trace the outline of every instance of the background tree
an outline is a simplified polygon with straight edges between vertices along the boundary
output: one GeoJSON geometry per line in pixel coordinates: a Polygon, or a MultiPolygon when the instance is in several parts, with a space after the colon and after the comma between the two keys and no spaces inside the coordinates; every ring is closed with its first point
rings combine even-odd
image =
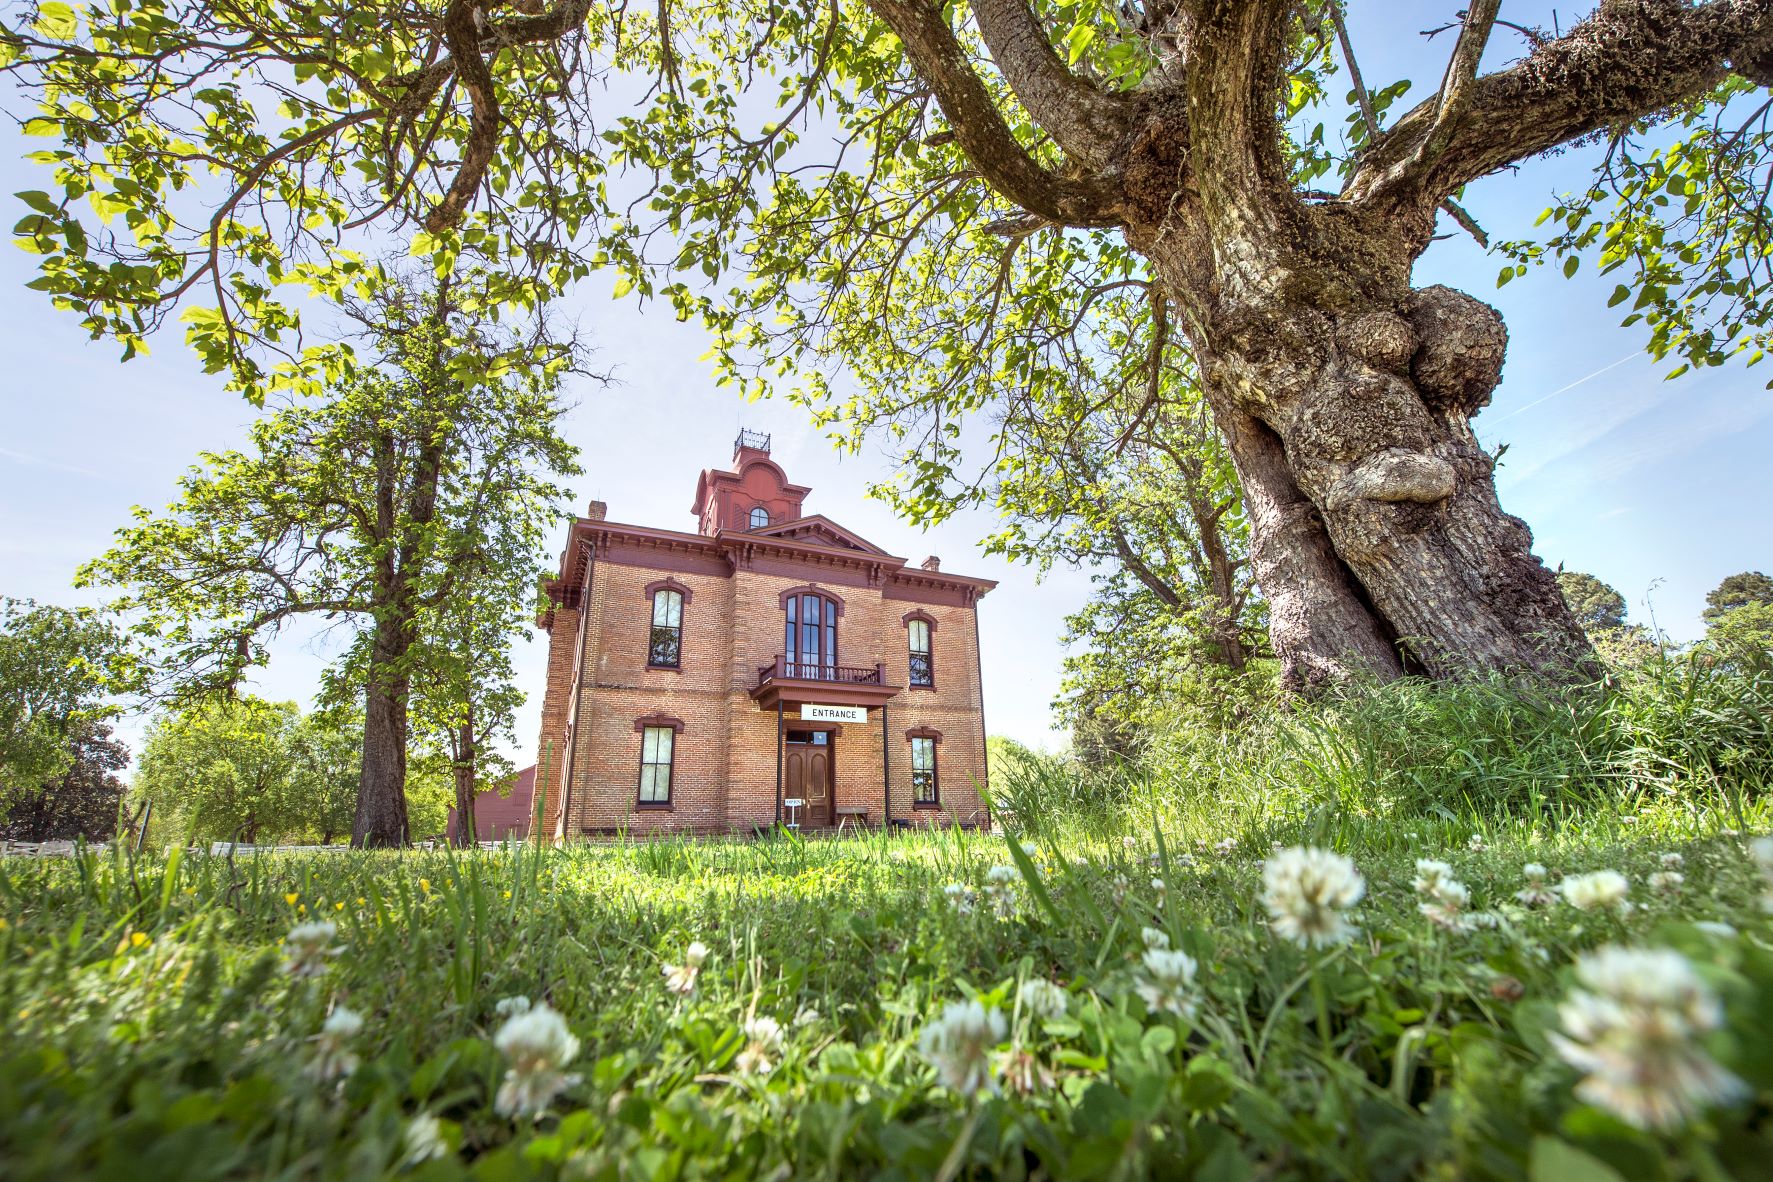
{"type": "Polygon", "coordinates": [[[0,597],[0,808],[62,777],[79,757],[77,744],[91,741],[91,731],[78,729],[77,724],[103,716],[107,692],[120,687],[126,671],[121,637],[115,627],[95,613],[0,597]]]}
{"type": "MultiPolygon", "coordinates": [[[[1200,388],[1236,467],[1251,528],[1251,557],[1289,684],[1307,685],[1360,670],[1451,675],[1472,667],[1565,671],[1589,661],[1589,647],[1520,522],[1501,511],[1488,457],[1469,426],[1498,383],[1507,337],[1497,312],[1463,292],[1411,286],[1412,267],[1436,235],[1438,214],[1469,226],[1455,200],[1463,189],[1546,151],[1593,147],[1599,193],[1630,159],[1674,186],[1635,205],[1621,237],[1592,236],[1606,266],[1624,266],[1673,333],[1650,338],[1705,364],[1764,340],[1754,308],[1769,251],[1760,195],[1767,154],[1757,98],[1730,105],[1773,75],[1773,9],[1758,0],[1616,0],[1556,36],[1498,25],[1496,3],[1473,4],[1452,19],[1440,86],[1401,115],[1389,109],[1403,86],[1351,83],[1359,108],[1340,147],[1323,130],[1343,110],[1330,89],[1351,45],[1335,2],[1187,0],[1132,8],[979,0],[949,7],[898,0],[806,1],[753,36],[754,6],[712,6],[677,14],[670,36],[628,39],[622,61],[639,69],[673,60],[688,81],[610,132],[620,162],[658,174],[656,252],[660,271],[636,270],[635,290],[662,293],[715,328],[726,373],[752,390],[791,375],[822,417],[861,431],[882,423],[903,446],[912,486],[937,503],[951,496],[964,417],[1007,392],[1060,408],[1068,369],[1052,362],[1052,344],[1091,324],[1105,294],[1134,283],[1155,291],[1198,366],[1200,388]],[[761,72],[780,85],[783,107],[757,135],[729,134],[743,82],[761,72]],[[835,155],[797,138],[798,116],[815,108],[839,125],[835,155]],[[1519,60],[1485,72],[1486,49],[1518,34],[1519,60]],[[1653,125],[1683,139],[1658,155],[1637,146],[1653,125]],[[697,270],[745,280],[713,290],[675,278],[697,270]],[[826,384],[836,360],[858,377],[860,395],[826,384]]],[[[1600,197],[1576,222],[1613,216],[1600,197]]]]}
{"type": "Polygon", "coordinates": [[[250,696],[224,701],[201,702],[163,714],[150,726],[131,793],[137,803],[152,801],[155,832],[161,840],[188,841],[237,840],[247,843],[270,843],[302,831],[306,823],[306,804],[294,746],[302,715],[294,702],[274,703],[250,696]]]}
{"type": "Polygon", "coordinates": [[[0,818],[0,839],[37,842],[82,837],[95,843],[115,837],[126,786],[116,773],[128,765],[129,749],[113,738],[110,726],[84,716],[70,723],[67,733],[69,761],[64,770],[34,793],[27,793],[13,800],[10,807],[0,818]]]}
{"type": "Polygon", "coordinates": [[[1591,639],[1600,634],[1625,628],[1627,606],[1624,597],[1609,585],[1588,573],[1561,569],[1556,573],[1560,591],[1577,621],[1591,639]]]}
{"type": "Polygon", "coordinates": [[[360,710],[322,710],[303,716],[290,735],[290,751],[301,820],[306,831],[324,845],[350,835],[355,818],[361,769],[362,718],[360,710]]]}
{"type": "Polygon", "coordinates": [[[578,473],[574,451],[558,435],[560,381],[575,361],[576,345],[554,341],[540,319],[514,330],[492,325],[479,315],[483,287],[446,276],[422,292],[385,279],[366,284],[351,310],[371,335],[379,365],[361,370],[328,397],[292,396],[253,426],[251,451],[214,454],[181,482],[182,498],[163,514],[142,511],[109,552],[81,571],[81,583],[123,588],[116,607],[136,613],[138,631],[160,645],[165,691],[182,697],[230,695],[250,669],[268,659],[267,640],[297,619],[309,618],[350,629],[340,667],[353,671],[363,713],[362,763],[352,844],[397,845],[410,840],[405,793],[409,706],[415,669],[441,649],[423,643],[426,628],[450,617],[452,606],[533,586],[565,492],[554,480],[578,473]]]}
{"type": "Polygon", "coordinates": [[[1760,572],[1742,572],[1727,577],[1707,595],[1704,614],[1708,641],[1728,647],[1773,652],[1773,579],[1760,572]]]}

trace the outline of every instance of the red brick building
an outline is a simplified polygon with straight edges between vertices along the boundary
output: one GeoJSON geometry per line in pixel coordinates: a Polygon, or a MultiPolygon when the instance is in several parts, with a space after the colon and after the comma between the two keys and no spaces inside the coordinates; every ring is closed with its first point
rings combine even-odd
{"type": "MultiPolygon", "coordinates": [[[[497,841],[508,837],[520,840],[527,838],[533,813],[533,795],[536,767],[530,766],[519,771],[509,781],[476,794],[474,806],[476,840],[497,841]]],[[[456,839],[461,820],[456,808],[452,806],[448,812],[447,837],[453,843],[456,839]]]]}
{"type": "Polygon", "coordinates": [[[976,604],[995,582],[942,572],[934,557],[914,567],[821,515],[802,512],[809,489],[793,484],[770,458],[768,437],[742,432],[731,471],[704,470],[695,487],[693,533],[609,522],[600,501],[572,523],[541,625],[551,636],[536,780],[548,826],[557,837],[628,831],[746,832],[781,821],[812,831],[847,824],[988,823],[982,789],[986,766],[976,604]]]}

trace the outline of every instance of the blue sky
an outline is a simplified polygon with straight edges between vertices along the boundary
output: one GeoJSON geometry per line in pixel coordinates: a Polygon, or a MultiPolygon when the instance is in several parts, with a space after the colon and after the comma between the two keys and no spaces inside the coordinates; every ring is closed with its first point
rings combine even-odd
{"type": "MultiPolygon", "coordinates": [[[[1667,382],[1605,300],[1613,285],[1586,268],[1568,282],[1548,268],[1496,290],[1499,262],[1462,235],[1434,245],[1417,268],[1417,283],[1449,283],[1498,306],[1512,333],[1503,384],[1476,426],[1487,445],[1508,444],[1499,481],[1503,505],[1530,523],[1542,558],[1597,574],[1624,593],[1635,620],[1656,622],[1678,640],[1697,637],[1705,592],[1732,571],[1773,568],[1773,396],[1761,387],[1772,373],[1731,367],[1667,382]]],[[[1046,708],[1059,683],[1061,617],[1084,602],[1089,580],[1077,572],[1057,572],[1038,584],[1029,570],[981,556],[975,544],[993,525],[983,514],[967,514],[927,534],[899,522],[862,489],[887,473],[881,452],[841,458],[786,404],[745,404],[712,386],[699,328],[675,322],[667,308],[609,300],[610,279],[595,276],[578,294],[574,309],[616,385],[583,385],[565,429],[585,461],[574,500],[605,499],[615,520],[693,530],[689,507],[698,470],[727,462],[738,426],[768,431],[792,480],[813,486],[807,504],[914,562],[933,552],[952,570],[1001,580],[980,613],[989,728],[1033,743],[1056,745],[1046,708]]],[[[63,603],[92,601],[68,585],[77,565],[100,552],[134,505],[162,506],[198,450],[229,447],[241,438],[253,411],[199,369],[174,335],[157,340],[151,356],[123,365],[113,344],[87,341],[74,320],[22,286],[33,276],[30,256],[0,244],[0,354],[13,359],[0,386],[0,593],[63,603]]],[[[1415,30],[1443,23],[1460,4],[1378,4],[1355,2],[1352,32],[1370,86],[1408,76],[1420,92],[1438,83],[1449,39],[1425,45],[1415,30]]],[[[1578,152],[1471,186],[1464,202],[1495,239],[1524,236],[1553,193],[1580,183],[1588,157],[1578,152]]],[[[281,644],[258,689],[273,697],[307,700],[327,653],[302,636],[281,644]]],[[[20,157],[28,147],[8,129],[0,132],[0,181],[4,193],[48,186],[20,157]]],[[[540,692],[543,651],[533,640],[520,645],[518,667],[525,686],[540,692]]],[[[1543,6],[1509,4],[1502,15],[1522,23],[1551,22],[1543,6]]],[[[539,703],[532,700],[519,723],[521,747],[532,744],[539,703]]],[[[1491,63],[1519,52],[1504,30],[1498,32],[1491,63]]]]}

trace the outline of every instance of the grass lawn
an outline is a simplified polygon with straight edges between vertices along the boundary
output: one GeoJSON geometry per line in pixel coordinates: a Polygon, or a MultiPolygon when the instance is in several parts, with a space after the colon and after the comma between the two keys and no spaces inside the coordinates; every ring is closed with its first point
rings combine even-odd
{"type": "Polygon", "coordinates": [[[1217,831],[1195,822],[1049,828],[1024,848],[997,835],[685,843],[452,853],[45,859],[0,861],[0,1177],[416,1177],[1259,1177],[1612,1179],[1768,1176],[1773,1075],[1773,930],[1760,906],[1768,884],[1747,845],[1764,815],[1741,809],[1600,816],[1553,832],[1313,811],[1217,831]],[[1314,910],[1271,882],[1281,921],[1266,906],[1263,866],[1277,844],[1340,850],[1365,880],[1358,902],[1347,879],[1314,910]],[[1627,877],[1629,909],[1560,883],[1603,868],[1627,877]],[[1610,966],[1579,959],[1606,945],[1676,950],[1679,960],[1610,966]],[[1529,861],[1549,868],[1542,906],[1518,903],[1529,861]],[[1469,897],[1417,865],[1418,856],[1444,860],[1469,897]],[[301,924],[334,923],[304,944],[301,924]]]}

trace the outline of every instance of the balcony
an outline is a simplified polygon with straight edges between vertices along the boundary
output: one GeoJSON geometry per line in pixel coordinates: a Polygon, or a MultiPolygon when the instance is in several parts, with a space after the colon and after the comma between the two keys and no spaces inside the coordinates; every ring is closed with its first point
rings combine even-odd
{"type": "Polygon", "coordinates": [[[874,707],[883,704],[902,691],[902,687],[888,684],[883,663],[870,666],[846,666],[789,661],[779,654],[770,664],[758,668],[756,685],[749,693],[762,709],[774,709],[779,701],[785,706],[809,703],[874,707]]]}

